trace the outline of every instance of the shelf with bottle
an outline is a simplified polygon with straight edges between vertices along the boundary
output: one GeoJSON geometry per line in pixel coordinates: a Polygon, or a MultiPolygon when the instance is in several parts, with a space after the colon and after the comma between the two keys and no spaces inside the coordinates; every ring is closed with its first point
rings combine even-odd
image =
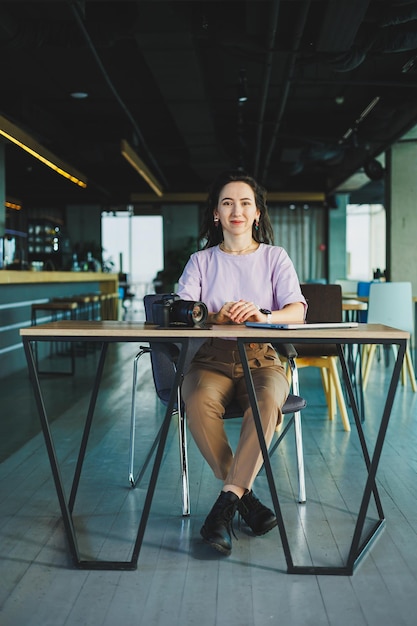
{"type": "Polygon", "coordinates": [[[38,255],[52,255],[60,252],[60,245],[61,231],[60,226],[44,220],[28,221],[28,236],[27,240],[28,246],[28,256],[34,258],[38,255]]]}

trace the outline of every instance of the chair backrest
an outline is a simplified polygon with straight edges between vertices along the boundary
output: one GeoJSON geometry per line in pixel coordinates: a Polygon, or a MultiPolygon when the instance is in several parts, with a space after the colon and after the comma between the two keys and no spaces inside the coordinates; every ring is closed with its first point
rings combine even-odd
{"type": "MultiPolygon", "coordinates": [[[[306,299],[308,306],[307,310],[306,321],[310,323],[331,322],[342,322],[342,290],[339,284],[309,284],[301,284],[301,289],[303,294],[306,299]]],[[[293,344],[300,358],[306,356],[333,356],[338,354],[336,345],[320,344],[293,344]]]]}
{"type": "Polygon", "coordinates": [[[368,308],[368,323],[379,323],[413,333],[414,329],[413,311],[412,288],[411,282],[375,282],[370,285],[368,308]]]}
{"type": "Polygon", "coordinates": [[[357,295],[361,297],[368,297],[370,289],[371,281],[359,281],[357,284],[357,295]]]}
{"type": "Polygon", "coordinates": [[[309,323],[332,322],[342,322],[342,290],[340,284],[302,284],[301,287],[302,292],[307,301],[308,306],[306,319],[309,323]]]}
{"type": "Polygon", "coordinates": [[[337,279],[336,281],[335,279],[335,284],[339,284],[340,285],[342,290],[342,294],[346,293],[353,294],[357,294],[358,285],[358,281],[354,280],[344,279],[337,279]]]}
{"type": "MultiPolygon", "coordinates": [[[[168,402],[171,389],[174,382],[175,372],[175,344],[169,344],[169,348],[165,343],[154,342],[150,342],[151,354],[151,363],[152,371],[156,392],[161,401],[166,404],[168,402]]],[[[153,323],[153,303],[161,298],[162,294],[146,294],[143,299],[144,303],[146,322],[153,323]]]]}
{"type": "MultiPolygon", "coordinates": [[[[177,359],[180,349],[180,345],[173,342],[150,342],[152,371],[156,393],[163,403],[167,404],[174,381],[177,359]]],[[[153,304],[165,296],[174,294],[163,294],[148,294],[144,296],[144,300],[145,317],[147,322],[153,323],[153,304]]],[[[187,365],[191,360],[195,353],[206,339],[190,339],[184,371],[187,371],[187,365]]]]}
{"type": "MultiPolygon", "coordinates": [[[[371,281],[359,281],[357,288],[357,295],[360,297],[368,297],[371,285],[371,281]]],[[[358,311],[358,321],[361,323],[367,323],[368,317],[368,311],[367,310],[363,311],[358,311]]]]}

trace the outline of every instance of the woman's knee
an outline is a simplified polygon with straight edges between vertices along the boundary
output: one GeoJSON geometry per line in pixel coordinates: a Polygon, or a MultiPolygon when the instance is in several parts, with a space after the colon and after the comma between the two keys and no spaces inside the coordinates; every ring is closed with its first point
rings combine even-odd
{"type": "Polygon", "coordinates": [[[191,426],[196,420],[200,423],[206,421],[216,419],[221,420],[224,414],[224,408],[223,404],[209,393],[204,393],[200,392],[196,392],[188,396],[185,404],[188,422],[191,426]]]}
{"type": "Polygon", "coordinates": [[[282,407],[288,397],[289,391],[289,383],[285,376],[280,372],[276,372],[271,376],[269,373],[263,380],[261,377],[256,386],[256,390],[258,401],[263,402],[268,405],[282,407]]]}
{"type": "Polygon", "coordinates": [[[233,389],[229,381],[217,373],[203,370],[194,372],[186,376],[183,383],[182,392],[183,399],[188,406],[197,407],[203,407],[211,412],[224,413],[224,408],[230,401],[233,394],[233,389]]]}

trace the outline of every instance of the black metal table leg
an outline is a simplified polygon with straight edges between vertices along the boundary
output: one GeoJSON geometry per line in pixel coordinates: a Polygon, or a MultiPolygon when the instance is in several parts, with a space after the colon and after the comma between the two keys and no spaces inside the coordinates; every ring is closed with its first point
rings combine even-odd
{"type": "Polygon", "coordinates": [[[363,432],[362,425],[342,347],[338,344],[339,355],[341,360],[343,373],[349,396],[368,474],[347,560],[345,566],[329,566],[295,565],[292,557],[269,457],[263,433],[257,400],[252,377],[246,354],[245,343],[251,342],[250,338],[238,339],[238,346],[249,396],[262,454],[269,487],[278,523],[278,527],[287,566],[287,573],[323,575],[352,575],[354,570],[382,529],[385,523],[384,515],[376,484],[376,476],[397,386],[399,379],[406,346],[406,342],[402,340],[398,341],[399,348],[390,383],[372,458],[370,457],[363,432]],[[365,538],[361,541],[367,512],[372,494],[375,500],[379,518],[365,538]]]}
{"type": "MultiPolygon", "coordinates": [[[[108,342],[103,342],[101,353],[96,373],[76,466],[69,501],[67,501],[53,439],[39,381],[36,365],[33,344],[30,340],[23,338],[23,344],[28,366],[29,376],[33,387],[35,400],[37,406],[48,455],[70,551],[74,565],[80,569],[97,570],[136,570],[139,554],[144,536],[170,425],[172,413],[177,399],[177,388],[180,384],[183,373],[188,343],[188,337],[176,339],[181,348],[174,383],[170,396],[161,430],[150,481],[145,500],[132,553],[130,560],[122,561],[92,560],[85,560],[81,558],[72,517],[72,512],[76,497],[93,418],[108,346],[108,342]]],[[[71,338],[73,342],[81,338],[71,338]]]]}
{"type": "Polygon", "coordinates": [[[102,344],[99,361],[97,368],[92,391],[85,425],[81,441],[80,448],[75,471],[69,500],[69,509],[72,514],[79,483],[83,464],[85,456],[87,445],[92,423],[101,380],[108,348],[108,344],[103,342],[102,344]]]}
{"type": "Polygon", "coordinates": [[[36,358],[34,352],[32,343],[24,337],[23,344],[28,366],[29,377],[33,387],[35,400],[37,407],[51,468],[60,506],[71,555],[75,564],[79,563],[80,557],[72,519],[70,511],[68,507],[53,440],[39,382],[36,364],[36,358]]]}
{"type": "Polygon", "coordinates": [[[253,414],[264,462],[264,466],[278,523],[278,527],[285,556],[288,570],[289,572],[293,570],[294,566],[288,539],[273,475],[269,456],[264,436],[260,417],[259,408],[253,382],[252,376],[248,362],[245,347],[245,342],[238,340],[238,347],[242,364],[247,387],[248,394],[253,414]]]}
{"type": "MultiPolygon", "coordinates": [[[[367,450],[363,434],[362,426],[358,414],[355,415],[355,419],[361,441],[362,448],[368,471],[368,475],[363,494],[360,508],[348,558],[348,568],[353,572],[354,568],[360,561],[378,535],[385,523],[385,519],[382,508],[375,480],[390,417],[393,403],[400,376],[406,348],[406,342],[400,342],[383,411],[372,458],[370,459],[367,450]],[[372,492],[374,496],[379,516],[379,519],[372,530],[368,534],[366,538],[361,542],[361,536],[363,531],[366,515],[369,505],[372,492]]],[[[344,375],[347,376],[346,365],[343,361],[344,375]]]]}

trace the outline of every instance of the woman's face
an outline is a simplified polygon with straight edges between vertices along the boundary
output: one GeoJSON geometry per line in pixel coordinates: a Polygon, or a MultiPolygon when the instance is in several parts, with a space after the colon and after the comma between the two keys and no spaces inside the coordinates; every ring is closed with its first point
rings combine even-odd
{"type": "Polygon", "coordinates": [[[233,235],[240,235],[249,232],[252,234],[252,228],[255,221],[259,219],[260,213],[256,206],[254,193],[251,187],[247,183],[239,181],[235,181],[227,184],[223,187],[219,195],[218,207],[213,212],[214,218],[219,218],[224,233],[227,232],[233,235]]]}

